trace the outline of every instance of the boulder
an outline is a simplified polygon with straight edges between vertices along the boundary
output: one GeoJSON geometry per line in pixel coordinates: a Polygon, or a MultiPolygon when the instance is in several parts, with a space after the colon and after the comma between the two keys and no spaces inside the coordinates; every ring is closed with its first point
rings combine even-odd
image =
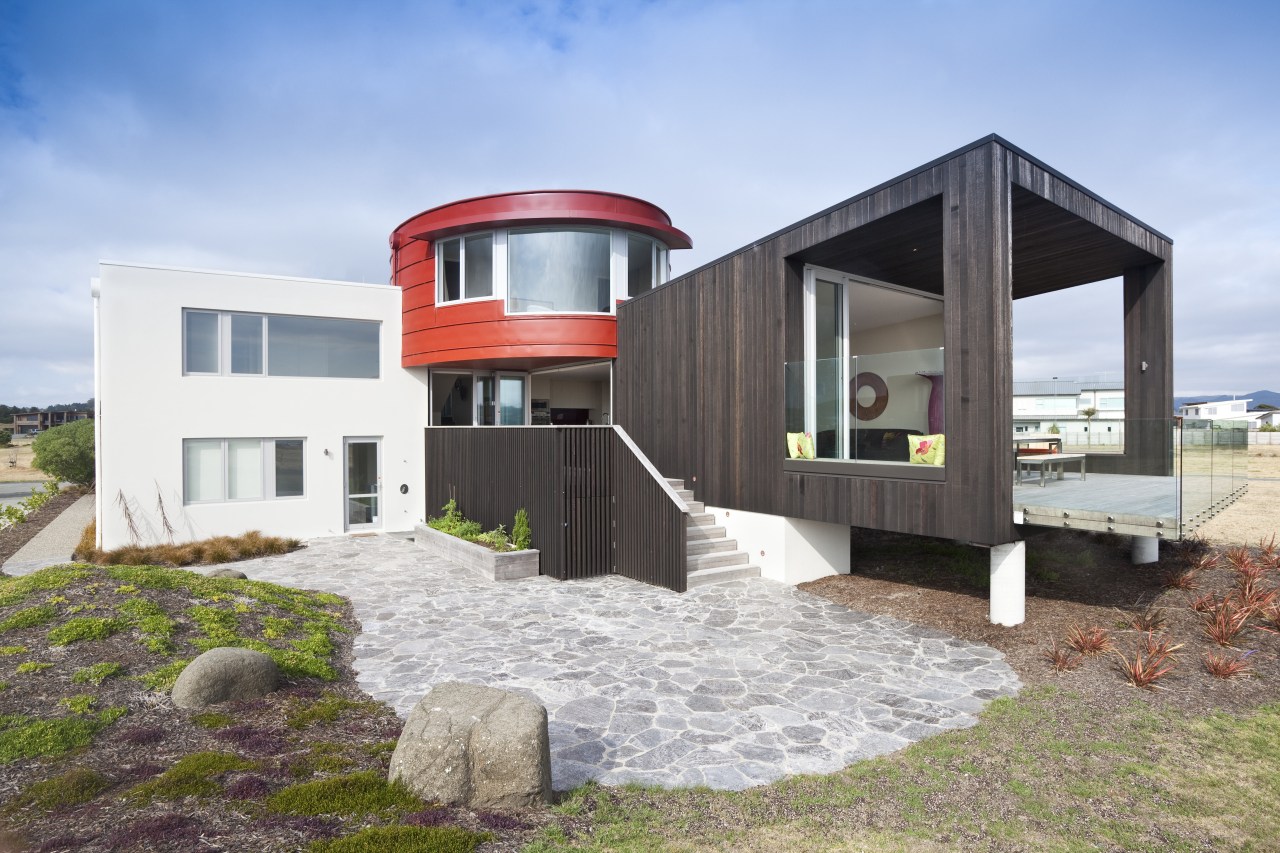
{"type": "Polygon", "coordinates": [[[467,806],[478,810],[509,811],[550,803],[552,793],[546,708],[522,696],[495,688],[451,682],[435,686],[417,705],[408,718],[391,759],[389,780],[399,780],[427,801],[467,806]]]}
{"type": "Polygon", "coordinates": [[[215,578],[247,579],[247,575],[239,570],[226,567],[220,567],[206,573],[206,577],[215,578]]]}
{"type": "Polygon", "coordinates": [[[172,691],[172,699],[177,707],[195,709],[232,700],[255,698],[274,691],[278,686],[279,676],[275,662],[266,654],[248,649],[231,647],[222,647],[209,650],[195,658],[180,674],[172,691]]]}

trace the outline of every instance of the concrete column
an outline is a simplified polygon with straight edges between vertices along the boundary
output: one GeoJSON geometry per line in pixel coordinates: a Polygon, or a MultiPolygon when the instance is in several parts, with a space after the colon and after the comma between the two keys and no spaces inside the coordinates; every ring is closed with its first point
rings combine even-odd
{"type": "Polygon", "coordinates": [[[1019,541],[990,548],[990,621],[994,624],[1009,626],[1021,624],[1025,619],[1025,542],[1019,541]]]}
{"type": "Polygon", "coordinates": [[[1131,561],[1135,565],[1139,565],[1157,562],[1159,558],[1159,537],[1135,536],[1132,539],[1131,561]]]}

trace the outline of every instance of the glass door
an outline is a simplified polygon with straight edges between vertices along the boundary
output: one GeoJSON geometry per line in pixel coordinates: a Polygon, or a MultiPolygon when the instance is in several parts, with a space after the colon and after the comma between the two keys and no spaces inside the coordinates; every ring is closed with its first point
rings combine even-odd
{"type": "Polygon", "coordinates": [[[380,466],[380,438],[348,437],[344,439],[345,472],[344,483],[347,530],[371,529],[381,527],[380,486],[381,481],[380,466]]]}
{"type": "Polygon", "coordinates": [[[845,284],[841,276],[829,276],[810,267],[805,276],[806,342],[805,398],[806,402],[805,429],[812,434],[817,458],[848,459],[849,400],[848,365],[848,313],[845,284]]]}
{"type": "Polygon", "coordinates": [[[527,423],[525,401],[525,378],[521,376],[501,376],[499,380],[499,389],[501,425],[523,425],[527,423]]]}

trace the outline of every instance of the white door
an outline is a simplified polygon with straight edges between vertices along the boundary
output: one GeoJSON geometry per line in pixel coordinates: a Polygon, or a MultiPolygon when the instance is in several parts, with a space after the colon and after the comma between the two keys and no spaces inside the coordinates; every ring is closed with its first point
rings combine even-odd
{"type": "Polygon", "coordinates": [[[345,437],[344,442],[344,455],[345,465],[344,484],[346,513],[345,522],[346,530],[376,529],[381,527],[381,508],[380,491],[381,481],[380,458],[380,439],[367,437],[345,437]]]}

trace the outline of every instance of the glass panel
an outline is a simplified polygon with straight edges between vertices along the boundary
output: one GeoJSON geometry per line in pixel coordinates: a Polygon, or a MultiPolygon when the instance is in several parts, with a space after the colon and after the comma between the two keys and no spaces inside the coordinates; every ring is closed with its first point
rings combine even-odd
{"type": "Polygon", "coordinates": [[[347,522],[349,526],[377,523],[379,517],[378,444],[374,441],[347,442],[347,522]]]}
{"type": "Polygon", "coordinates": [[[653,241],[632,235],[628,235],[627,239],[628,249],[628,296],[633,297],[651,288],[654,282],[653,267],[653,241]]]}
{"type": "Polygon", "coordinates": [[[497,425],[497,411],[496,388],[493,376],[483,376],[476,379],[476,384],[478,395],[478,404],[477,423],[481,425],[497,425]]]}
{"type": "Polygon", "coordinates": [[[363,525],[376,523],[378,519],[377,503],[378,497],[349,497],[348,502],[348,510],[347,525],[363,525]]]}
{"type": "Polygon", "coordinates": [[[455,301],[461,298],[461,240],[454,239],[440,242],[437,249],[437,271],[440,281],[440,301],[455,301]]]}
{"type": "Polygon", "coordinates": [[[610,235],[606,231],[559,231],[512,231],[508,239],[509,277],[509,313],[560,312],[610,312],[610,235]]]}
{"type": "Polygon", "coordinates": [[[493,236],[488,234],[466,238],[465,263],[465,293],[467,299],[493,296],[493,236]]]}
{"type": "Polygon", "coordinates": [[[223,499],[222,477],[223,473],[221,440],[185,440],[183,444],[184,460],[184,498],[185,502],[217,501],[223,499]]]}
{"type": "Polygon", "coordinates": [[[347,475],[348,490],[350,495],[369,495],[378,493],[378,475],[377,444],[373,442],[353,442],[348,444],[347,475]]]}
{"type": "Polygon", "coordinates": [[[454,425],[471,425],[473,421],[472,376],[468,374],[437,373],[433,372],[431,378],[432,403],[431,422],[435,426],[454,425]]]}
{"type": "Polygon", "coordinates": [[[231,315],[231,373],[236,374],[249,374],[260,375],[263,371],[262,359],[263,355],[262,339],[264,318],[260,315],[231,315]]]}
{"type": "Polygon", "coordinates": [[[520,377],[501,377],[500,382],[501,425],[521,425],[525,424],[524,415],[524,380],[520,377]]]}
{"type": "MultiPolygon", "coordinates": [[[[920,464],[927,460],[912,460],[910,436],[945,434],[943,398],[945,393],[943,349],[933,348],[859,356],[847,360],[828,358],[813,363],[791,362],[784,365],[787,433],[812,432],[813,458],[908,464],[920,464]],[[817,422],[811,426],[804,424],[805,412],[810,401],[817,422]],[[807,400],[806,378],[810,376],[815,400],[807,400]],[[851,407],[850,415],[842,420],[842,410],[846,406],[851,407]]],[[[796,456],[788,441],[787,456],[796,456]]]]}
{"type": "Polygon", "coordinates": [[[275,440],[275,497],[301,497],[304,493],[303,458],[303,441],[299,439],[275,440]]]}
{"type": "Polygon", "coordinates": [[[219,344],[218,340],[219,318],[217,313],[189,311],[185,314],[186,325],[185,336],[185,370],[189,373],[220,373],[219,360],[219,344]]]}
{"type": "Polygon", "coordinates": [[[272,376],[379,378],[379,323],[373,321],[287,316],[269,316],[268,321],[268,373],[272,376]]]}
{"type": "Polygon", "coordinates": [[[261,499],[263,495],[262,443],[260,439],[229,439],[227,443],[228,462],[227,466],[228,480],[228,499],[234,500],[245,499],[261,499]]]}
{"type": "Polygon", "coordinates": [[[819,279],[815,283],[815,339],[817,360],[815,366],[815,420],[813,432],[817,458],[846,458],[845,440],[841,434],[845,379],[843,356],[844,314],[841,285],[819,279]]]}

